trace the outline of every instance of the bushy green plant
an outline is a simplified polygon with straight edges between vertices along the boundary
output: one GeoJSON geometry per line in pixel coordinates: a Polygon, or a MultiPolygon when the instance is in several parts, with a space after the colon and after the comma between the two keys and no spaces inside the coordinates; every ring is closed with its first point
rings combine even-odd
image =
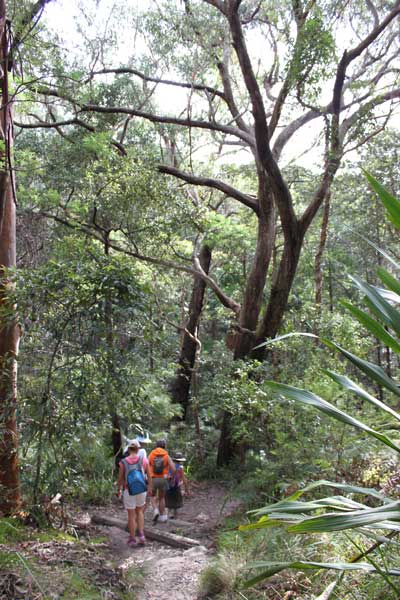
{"type": "MultiPolygon", "coordinates": [[[[288,532],[295,534],[345,532],[354,550],[351,557],[346,557],[344,561],[307,560],[292,558],[280,562],[260,561],[249,566],[259,572],[246,584],[251,586],[285,569],[315,570],[330,569],[340,572],[339,578],[328,586],[323,595],[324,600],[331,597],[344,572],[359,570],[367,574],[377,573],[383,577],[387,588],[394,597],[400,597],[400,592],[391,577],[400,575],[398,556],[392,554],[390,564],[387,559],[391,549],[391,539],[400,533],[400,501],[385,494],[385,490],[352,486],[339,481],[334,482],[322,480],[303,487],[287,498],[254,511],[258,521],[241,528],[248,531],[284,525],[288,532]],[[334,489],[338,495],[305,501],[299,499],[305,494],[324,487],[334,489]]],[[[365,386],[369,384],[373,390],[378,386],[386,391],[390,400],[400,397],[400,388],[397,382],[380,367],[327,339],[321,338],[322,342],[349,362],[354,372],[360,372],[363,385],[346,376],[327,369],[324,373],[343,389],[356,395],[358,402],[366,402],[375,407],[379,416],[384,415],[384,423],[380,430],[372,427],[313,392],[268,380],[265,385],[290,401],[298,402],[315,408],[344,425],[350,425],[357,431],[370,436],[385,448],[388,456],[400,454],[400,446],[396,434],[389,438],[387,431],[397,431],[400,414],[388,404],[375,397],[365,386]]],[[[376,271],[385,288],[375,287],[353,276],[353,283],[363,294],[367,312],[346,301],[346,306],[358,322],[395,354],[400,355],[400,314],[398,307],[400,300],[400,281],[388,270],[380,268],[376,271]]],[[[381,199],[394,226],[400,230],[400,202],[393,197],[371,176],[367,173],[368,180],[381,199]]],[[[390,262],[393,271],[398,271],[399,267],[393,259],[381,252],[390,262]]]]}

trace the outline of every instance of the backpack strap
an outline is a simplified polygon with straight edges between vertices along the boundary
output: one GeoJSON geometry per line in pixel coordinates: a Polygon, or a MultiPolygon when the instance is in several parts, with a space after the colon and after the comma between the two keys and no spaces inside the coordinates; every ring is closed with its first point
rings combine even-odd
{"type": "Polygon", "coordinates": [[[124,466],[125,476],[125,482],[127,485],[127,481],[128,475],[130,471],[135,469],[136,470],[140,469],[140,470],[144,476],[143,461],[143,456],[139,456],[139,460],[137,462],[133,464],[129,463],[126,459],[122,459],[121,462],[122,462],[124,466]]]}
{"type": "Polygon", "coordinates": [[[129,469],[129,463],[125,460],[127,459],[122,459],[121,462],[123,464],[124,468],[125,484],[127,484],[127,480],[129,469]]]}
{"type": "Polygon", "coordinates": [[[137,464],[144,475],[143,460],[143,455],[139,455],[139,459],[137,463],[135,463],[135,467],[137,464]]]}

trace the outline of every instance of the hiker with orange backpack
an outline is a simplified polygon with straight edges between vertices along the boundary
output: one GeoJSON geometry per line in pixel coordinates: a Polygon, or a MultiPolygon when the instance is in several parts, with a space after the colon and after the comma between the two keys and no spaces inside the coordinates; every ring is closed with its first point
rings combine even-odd
{"type": "Polygon", "coordinates": [[[141,545],[145,544],[144,527],[144,509],[146,501],[146,486],[147,488],[147,493],[151,494],[152,488],[152,480],[148,460],[139,454],[140,443],[136,440],[131,440],[128,444],[128,449],[129,455],[121,460],[119,464],[119,475],[117,485],[117,496],[121,498],[121,490],[124,490],[123,497],[124,507],[128,513],[128,526],[129,534],[128,545],[132,547],[137,546],[136,533],[136,528],[138,532],[138,540],[141,545]],[[145,478],[145,472],[147,475],[147,485],[145,478]]]}
{"type": "Polygon", "coordinates": [[[160,522],[166,522],[168,517],[165,511],[165,497],[168,486],[168,480],[170,473],[175,474],[175,466],[166,449],[166,440],[157,440],[156,447],[150,454],[148,458],[149,462],[153,494],[152,492],[151,500],[154,512],[153,517],[154,523],[159,519],[160,522]]]}

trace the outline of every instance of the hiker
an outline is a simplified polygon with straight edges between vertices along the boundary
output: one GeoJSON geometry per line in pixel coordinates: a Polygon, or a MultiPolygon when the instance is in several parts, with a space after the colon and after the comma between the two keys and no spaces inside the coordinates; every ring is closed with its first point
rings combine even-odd
{"type": "Polygon", "coordinates": [[[142,545],[145,543],[144,528],[144,510],[146,499],[146,489],[145,472],[147,475],[147,492],[151,495],[152,487],[152,482],[151,475],[147,458],[139,456],[140,443],[136,440],[131,440],[128,444],[128,457],[121,460],[119,464],[119,475],[117,485],[117,496],[121,498],[121,490],[123,489],[123,497],[124,507],[128,513],[128,527],[129,533],[128,546],[135,547],[138,543],[142,545]],[[138,542],[136,539],[136,528],[138,533],[138,542]]]}
{"type": "Polygon", "coordinates": [[[150,453],[149,458],[150,471],[152,479],[152,488],[153,492],[151,497],[151,501],[154,511],[153,516],[153,520],[155,523],[158,519],[162,522],[166,522],[168,517],[165,511],[165,497],[168,486],[168,482],[169,472],[173,475],[175,474],[175,466],[166,450],[166,440],[158,440],[156,443],[156,448],[150,453]]]}
{"type": "Polygon", "coordinates": [[[145,432],[145,435],[140,435],[136,437],[136,438],[140,444],[139,456],[144,456],[142,457],[147,458],[147,453],[146,449],[151,442],[151,440],[148,432],[145,432]]]}
{"type": "Polygon", "coordinates": [[[171,519],[176,518],[177,514],[177,510],[183,506],[183,501],[182,486],[184,486],[186,495],[189,496],[190,492],[187,478],[184,472],[183,464],[186,460],[181,452],[175,452],[173,459],[175,466],[175,474],[170,473],[169,482],[169,486],[166,495],[166,508],[167,506],[171,519]]]}
{"type": "MultiPolygon", "coordinates": [[[[147,459],[147,453],[146,448],[151,442],[151,440],[147,431],[144,435],[140,435],[136,437],[137,441],[140,443],[139,456],[143,456],[142,457],[147,459]]],[[[146,511],[150,502],[150,494],[147,494],[146,499],[145,507],[144,508],[144,512],[146,511]]]]}

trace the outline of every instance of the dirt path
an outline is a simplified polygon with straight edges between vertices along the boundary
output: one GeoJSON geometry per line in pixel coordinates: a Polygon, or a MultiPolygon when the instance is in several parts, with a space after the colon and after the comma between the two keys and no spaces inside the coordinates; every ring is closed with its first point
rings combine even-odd
{"type": "MultiPolygon", "coordinates": [[[[122,574],[138,567],[143,577],[143,584],[137,592],[136,600],[193,600],[197,598],[198,580],[200,574],[213,555],[215,532],[225,517],[238,509],[239,503],[230,498],[225,487],[217,483],[202,483],[194,487],[192,496],[185,499],[185,504],[178,514],[179,519],[157,524],[158,529],[197,539],[201,545],[188,549],[179,549],[156,542],[147,541],[145,546],[132,549],[127,545],[128,533],[116,527],[99,526],[99,531],[109,539],[109,548],[122,574]]],[[[107,509],[107,515],[126,519],[122,505],[114,505],[107,509]]],[[[151,526],[152,509],[146,511],[146,525],[151,526]]]]}

